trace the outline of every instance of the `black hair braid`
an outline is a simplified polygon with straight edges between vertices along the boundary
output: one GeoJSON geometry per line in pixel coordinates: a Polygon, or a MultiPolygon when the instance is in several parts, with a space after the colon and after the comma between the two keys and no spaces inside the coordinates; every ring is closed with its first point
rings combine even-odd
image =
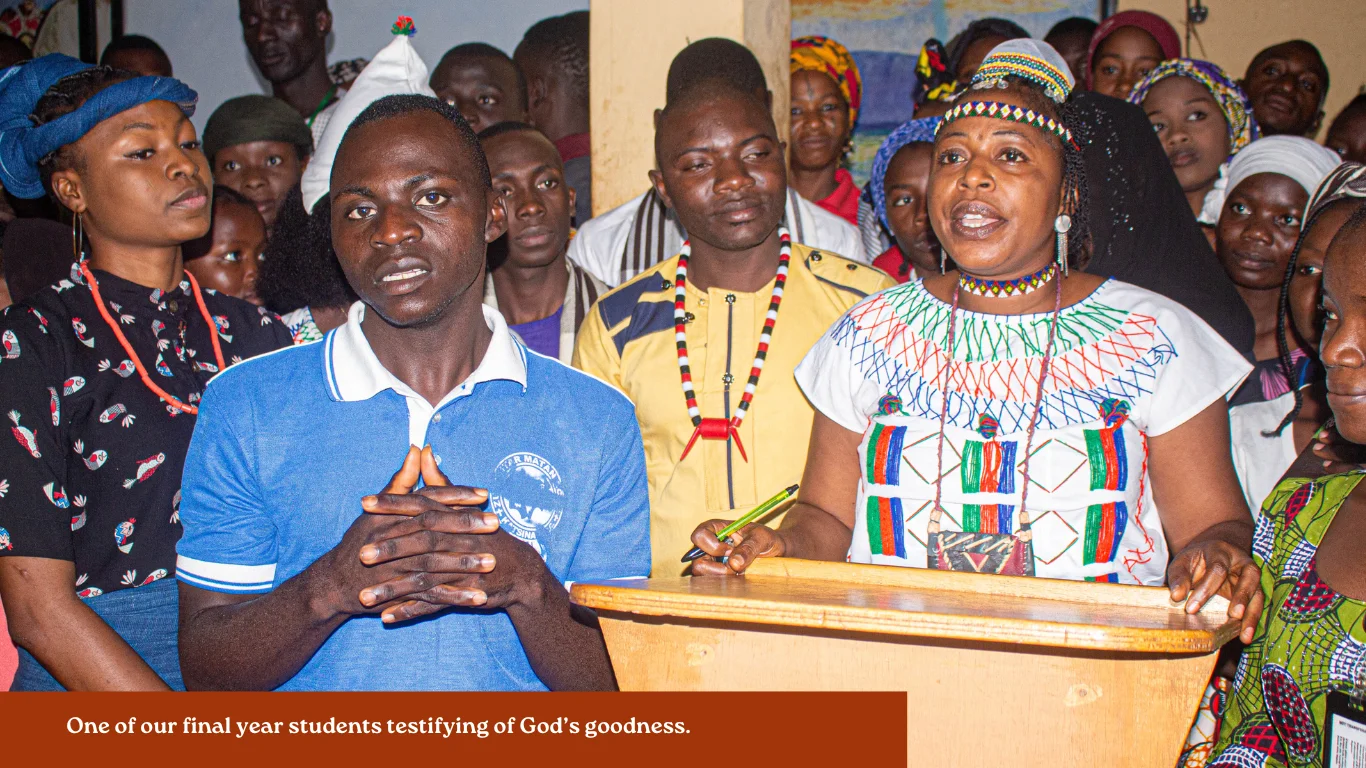
{"type": "Polygon", "coordinates": [[[1303,394],[1294,379],[1294,366],[1289,347],[1287,330],[1289,313],[1289,305],[1288,300],[1290,283],[1296,270],[1299,256],[1306,237],[1324,210],[1331,206],[1320,206],[1318,210],[1312,211],[1302,226],[1300,233],[1290,256],[1280,289],[1277,313],[1276,334],[1280,369],[1293,395],[1294,405],[1275,429],[1261,432],[1264,437],[1279,437],[1285,429],[1297,419],[1303,406],[1303,394]]]}
{"type": "MultiPolygon", "coordinates": [[[[1074,136],[1070,142],[1045,131],[1051,142],[1058,146],[1062,154],[1063,168],[1061,203],[1062,212],[1070,216],[1071,224],[1068,234],[1068,267],[1084,271],[1089,261],[1092,248],[1092,235],[1089,212],[1090,195],[1082,148],[1090,138],[1088,122],[1075,115],[1070,100],[1060,105],[1047,96],[1038,83],[1011,75],[1006,78],[1009,84],[1008,90],[1022,96],[1026,107],[1054,119],[1067,126],[1074,136]]],[[[961,99],[989,98],[989,90],[977,91],[969,90],[961,99]]]]}
{"type": "MultiPolygon", "coordinates": [[[[136,73],[101,65],[86,69],[58,80],[38,100],[29,119],[36,126],[44,125],[78,109],[89,99],[109,86],[138,77],[136,73]]],[[[51,179],[56,172],[74,168],[80,171],[82,161],[68,144],[49,153],[37,162],[42,183],[54,202],[58,202],[52,192],[51,179]]]]}
{"type": "Polygon", "coordinates": [[[1072,268],[1084,270],[1089,262],[1093,244],[1090,220],[1090,194],[1085,167],[1084,157],[1080,148],[1084,142],[1079,132],[1087,129],[1083,121],[1066,119],[1065,107],[1063,121],[1073,133],[1073,142],[1063,141],[1064,174],[1062,207],[1072,221],[1069,234],[1067,259],[1072,268]]]}

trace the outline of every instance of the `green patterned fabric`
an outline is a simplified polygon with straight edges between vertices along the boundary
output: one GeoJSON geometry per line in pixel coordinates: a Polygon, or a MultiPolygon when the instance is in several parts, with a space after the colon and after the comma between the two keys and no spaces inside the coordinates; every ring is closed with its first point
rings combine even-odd
{"type": "Polygon", "coordinates": [[[1282,481],[1264,504],[1254,540],[1254,556],[1262,570],[1261,584],[1268,601],[1255,637],[1242,658],[1226,708],[1211,766],[1320,766],[1327,692],[1348,689],[1366,659],[1366,602],[1345,597],[1327,585],[1318,575],[1316,549],[1343,503],[1366,474],[1359,471],[1314,480],[1294,479],[1282,481]]]}

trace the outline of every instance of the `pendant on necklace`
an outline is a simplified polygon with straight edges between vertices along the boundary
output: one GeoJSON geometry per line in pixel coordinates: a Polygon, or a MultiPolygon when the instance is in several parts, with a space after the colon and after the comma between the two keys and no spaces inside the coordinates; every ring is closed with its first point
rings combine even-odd
{"type": "Polygon", "coordinates": [[[741,441],[735,424],[729,419],[711,417],[713,418],[701,418],[680,457],[680,462],[686,457],[699,438],[719,440],[733,439],[743,460],[747,462],[747,457],[741,441]]]}

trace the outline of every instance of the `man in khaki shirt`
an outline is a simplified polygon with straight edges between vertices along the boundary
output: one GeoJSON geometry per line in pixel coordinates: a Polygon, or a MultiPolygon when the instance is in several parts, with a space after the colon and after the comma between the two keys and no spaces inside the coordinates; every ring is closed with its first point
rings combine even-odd
{"type": "Polygon", "coordinates": [[[792,243],[780,304],[753,398],[747,409],[741,407],[775,291],[783,248],[780,226],[787,192],[785,154],[769,111],[755,95],[718,81],[706,81],[680,93],[662,111],[656,136],[657,171],[650,172],[656,188],[691,236],[685,284],[685,340],[698,417],[718,426],[741,417],[733,433],[723,425],[717,438],[704,433],[687,449],[697,429],[685,395],[674,315],[679,257],[663,261],[603,297],[585,319],[576,344],[575,365],[622,389],[635,403],[644,441],[650,492],[653,574],[659,576],[680,574],[693,529],[708,518],[732,518],[801,479],[814,411],[795,383],[793,370],[817,339],[848,309],[869,294],[895,284],[888,275],[839,256],[792,243]]]}

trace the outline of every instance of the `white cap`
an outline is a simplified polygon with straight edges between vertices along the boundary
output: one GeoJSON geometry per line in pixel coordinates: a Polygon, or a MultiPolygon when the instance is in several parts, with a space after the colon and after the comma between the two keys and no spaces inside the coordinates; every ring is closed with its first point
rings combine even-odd
{"type": "Polygon", "coordinates": [[[317,201],[328,194],[333,163],[343,137],[353,121],[375,101],[390,95],[417,94],[436,97],[428,84],[429,70],[412,46],[408,35],[399,34],[369,62],[338,102],[301,179],[301,189],[305,210],[311,212],[317,201]]]}

